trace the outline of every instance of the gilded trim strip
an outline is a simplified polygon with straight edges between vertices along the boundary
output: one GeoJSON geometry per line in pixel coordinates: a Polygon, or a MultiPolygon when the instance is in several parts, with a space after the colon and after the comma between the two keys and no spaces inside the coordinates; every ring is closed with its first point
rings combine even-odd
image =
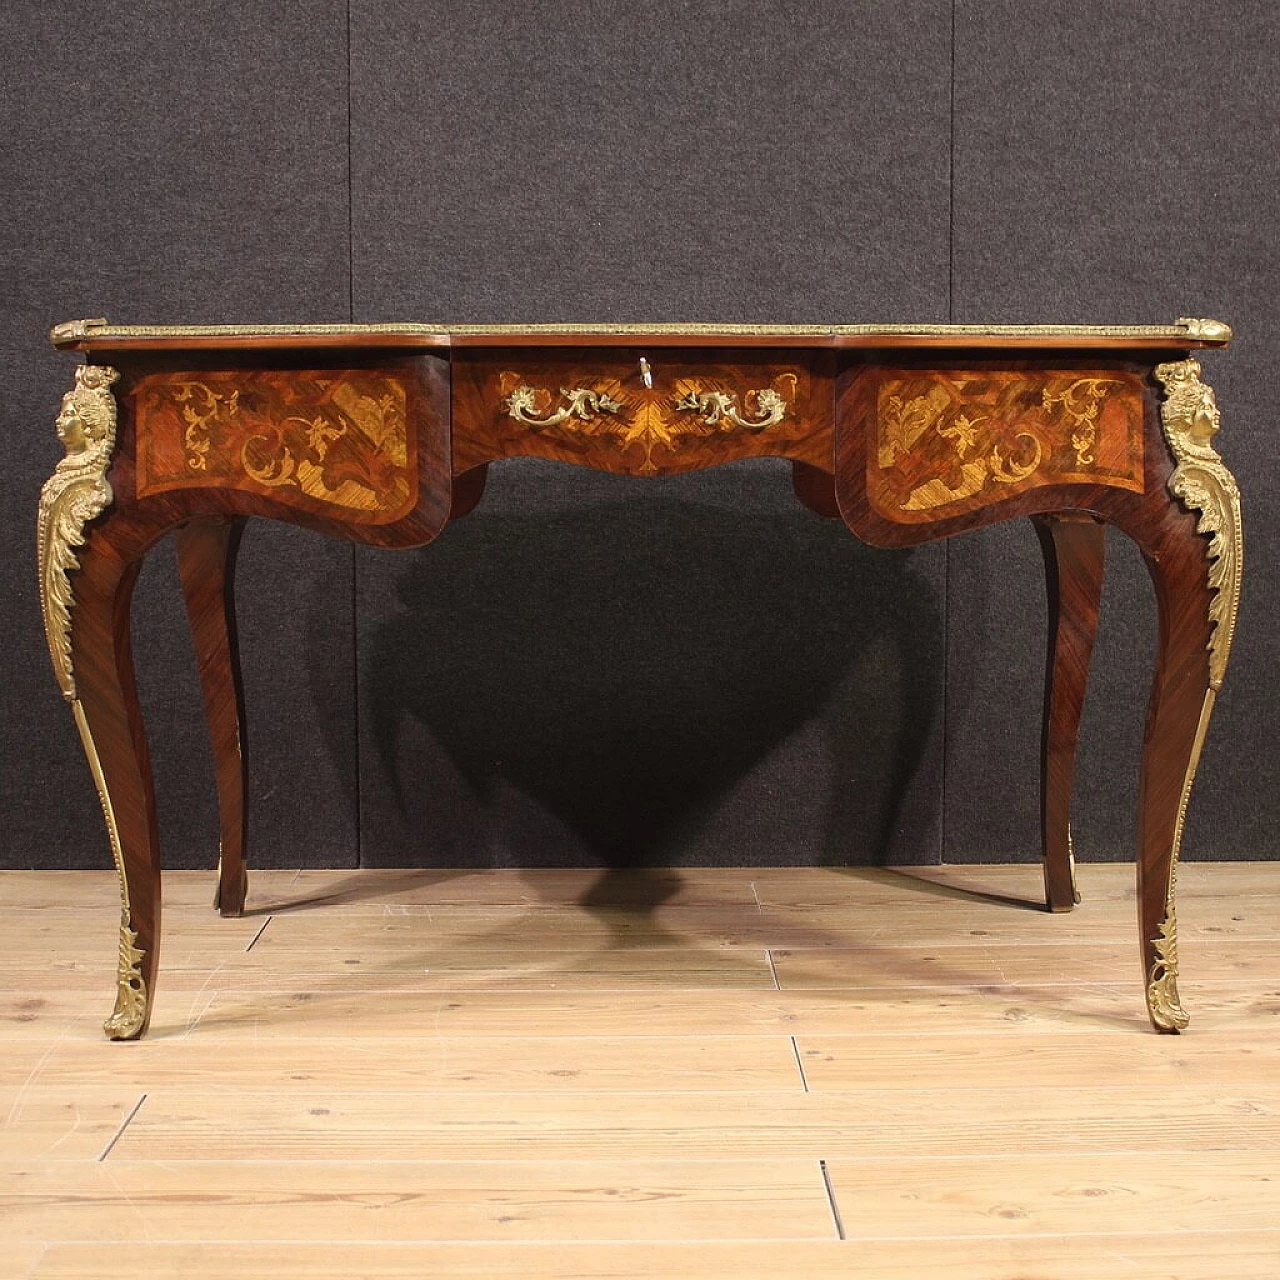
{"type": "Polygon", "coordinates": [[[537,324],[439,324],[191,325],[161,326],[112,325],[102,318],[64,322],[51,328],[50,339],[55,346],[146,340],[216,340],[378,336],[447,344],[450,339],[547,335],[551,337],[707,336],[827,340],[850,339],[878,340],[953,339],[962,345],[965,340],[1003,339],[1052,345],[1055,340],[1071,344],[1091,339],[1141,343],[1164,342],[1175,348],[1187,344],[1221,346],[1233,337],[1229,326],[1217,320],[1181,318],[1176,325],[1123,326],[1039,324],[941,325],[774,325],[717,323],[537,324]]]}
{"type": "Polygon", "coordinates": [[[109,1038],[117,1040],[133,1039],[140,1035],[146,1021],[148,997],[142,966],[145,952],[137,946],[137,935],[132,925],[128,883],[117,821],[94,740],[81,703],[76,699],[70,704],[90,768],[103,812],[113,858],[120,881],[121,915],[117,975],[117,991],[113,1012],[102,1025],[109,1038]]]}
{"type": "Polygon", "coordinates": [[[71,637],[71,610],[75,602],[69,573],[78,567],[77,549],[87,541],[86,527],[108,507],[115,497],[107,477],[116,440],[117,408],[111,388],[120,375],[108,366],[83,365],[76,369],[74,388],[64,395],[55,429],[67,452],[41,490],[37,518],[37,550],[40,594],[47,642],[56,679],[71,708],[102,808],[113,858],[120,882],[121,915],[116,1002],[103,1028],[112,1039],[131,1039],[140,1034],[146,1020],[147,992],[142,972],[143,954],[132,926],[128,887],[118,824],[94,739],[76,688],[71,637]]]}
{"type": "Polygon", "coordinates": [[[1223,681],[1236,627],[1243,568],[1243,532],[1239,488],[1211,443],[1220,428],[1220,415],[1212,389],[1202,381],[1199,361],[1188,359],[1156,366],[1155,375],[1166,391],[1161,407],[1162,429],[1176,462],[1168,489],[1187,509],[1199,512],[1197,531],[1208,536],[1208,582],[1210,589],[1209,679],[1182,788],[1172,844],[1165,915],[1153,944],[1156,955],[1148,978],[1147,1001],[1153,1023],[1166,1030],[1178,1031],[1190,1021],[1178,996],[1176,877],[1187,808],[1215,702],[1223,681]]]}

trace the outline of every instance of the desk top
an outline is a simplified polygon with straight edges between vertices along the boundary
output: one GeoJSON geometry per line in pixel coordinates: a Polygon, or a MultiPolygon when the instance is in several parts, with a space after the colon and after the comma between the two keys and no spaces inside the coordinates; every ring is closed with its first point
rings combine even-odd
{"type": "Polygon", "coordinates": [[[609,324],[449,325],[381,324],[135,326],[110,324],[104,319],[77,320],[54,326],[49,336],[56,347],[73,350],[314,348],[357,346],[408,349],[472,348],[525,346],[608,347],[642,345],[657,347],[780,347],[822,349],[892,348],[1181,349],[1225,346],[1232,338],[1230,327],[1217,320],[1183,318],[1171,326],[1022,325],[847,325],[609,324]]]}

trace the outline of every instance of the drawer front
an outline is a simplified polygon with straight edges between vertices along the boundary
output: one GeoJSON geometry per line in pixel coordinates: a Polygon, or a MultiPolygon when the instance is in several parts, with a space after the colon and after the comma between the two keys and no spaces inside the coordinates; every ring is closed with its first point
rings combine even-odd
{"type": "Polygon", "coordinates": [[[481,352],[456,352],[453,373],[453,454],[455,474],[503,456],[539,456],[624,474],[657,475],[689,471],[737,458],[766,455],[786,456],[832,469],[833,377],[821,352],[800,358],[764,353],[757,359],[727,359],[717,350],[592,351],[516,350],[497,356],[481,352]]]}
{"type": "MultiPolygon", "coordinates": [[[[139,498],[185,489],[221,488],[266,498],[285,506],[356,523],[389,524],[412,513],[418,500],[419,444],[412,427],[429,417],[422,386],[412,370],[276,369],[224,371],[206,369],[142,376],[129,397],[137,434],[137,494],[139,498]]],[[[447,427],[436,409],[440,449],[444,450],[447,427]]]]}
{"type": "Polygon", "coordinates": [[[1107,370],[922,370],[871,369],[860,377],[856,395],[844,404],[851,410],[850,435],[864,435],[866,492],[870,509],[883,519],[900,524],[924,524],[970,513],[1031,489],[1062,484],[1104,485],[1142,493],[1144,485],[1143,445],[1144,383],[1134,372],[1107,370]]]}

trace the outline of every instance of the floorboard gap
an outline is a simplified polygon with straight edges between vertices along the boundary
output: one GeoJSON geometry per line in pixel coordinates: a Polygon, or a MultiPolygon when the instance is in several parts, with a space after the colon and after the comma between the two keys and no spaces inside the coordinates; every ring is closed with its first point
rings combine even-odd
{"type": "Polygon", "coordinates": [[[810,1092],[805,1071],[795,1036],[791,1036],[790,1040],[803,1087],[806,1093],[810,1092]]]}
{"type": "Polygon", "coordinates": [[[269,915],[263,924],[245,948],[246,953],[250,952],[263,935],[263,934],[274,918],[274,915],[269,915]]]}
{"type": "Polygon", "coordinates": [[[144,1093],[125,1118],[112,1138],[98,1158],[98,1162],[104,1162],[118,1142],[147,1099],[148,1095],[144,1093]]]}
{"type": "Polygon", "coordinates": [[[820,1160],[819,1164],[832,1216],[838,1239],[845,1240],[846,1236],[844,1226],[837,1203],[833,1187],[825,1160],[820,1160]]]}

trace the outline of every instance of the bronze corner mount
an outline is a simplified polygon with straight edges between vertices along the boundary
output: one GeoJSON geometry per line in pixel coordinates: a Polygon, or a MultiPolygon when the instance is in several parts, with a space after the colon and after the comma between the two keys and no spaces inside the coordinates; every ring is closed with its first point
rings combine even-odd
{"type": "Polygon", "coordinates": [[[1188,336],[1196,340],[1211,343],[1225,345],[1233,339],[1232,328],[1224,322],[1210,318],[1202,318],[1180,317],[1177,324],[1188,331],[1188,336]]]}
{"type": "Polygon", "coordinates": [[[61,346],[85,339],[94,331],[108,327],[109,322],[105,316],[95,318],[79,319],[55,324],[49,331],[50,342],[55,346],[61,346]]]}

